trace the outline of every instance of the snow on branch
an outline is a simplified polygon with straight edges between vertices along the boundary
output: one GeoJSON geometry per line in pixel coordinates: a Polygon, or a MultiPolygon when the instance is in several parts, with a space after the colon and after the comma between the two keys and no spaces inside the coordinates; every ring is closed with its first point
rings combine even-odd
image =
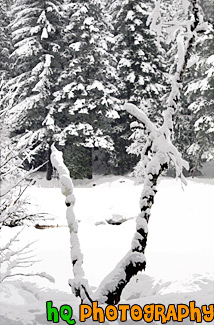
{"type": "MultiPolygon", "coordinates": [[[[188,169],[188,164],[182,159],[180,154],[171,141],[171,136],[173,129],[173,116],[177,108],[177,104],[180,97],[180,90],[184,72],[185,72],[192,48],[198,31],[200,31],[206,27],[201,14],[200,13],[200,8],[197,0],[192,0],[190,6],[190,2],[186,3],[183,0],[184,12],[187,13],[187,8],[192,7],[192,15],[191,20],[183,23],[180,23],[175,26],[178,30],[177,37],[177,55],[178,59],[176,72],[171,78],[171,91],[168,99],[166,111],[164,113],[164,120],[162,126],[158,130],[148,118],[145,113],[132,104],[126,103],[123,108],[129,113],[136,117],[145,127],[151,142],[149,149],[150,153],[150,160],[146,159],[146,165],[150,171],[158,174],[161,165],[168,164],[170,160],[173,162],[176,168],[176,174],[181,177],[182,181],[185,182],[182,172],[183,168],[188,169]],[[153,170],[151,170],[151,165],[153,165],[153,170]]],[[[160,0],[156,0],[156,6],[148,21],[153,29],[155,25],[161,26],[160,0]]],[[[148,151],[146,155],[148,158],[148,151]]]]}
{"type": "Polygon", "coordinates": [[[93,298],[101,303],[106,303],[111,305],[116,304],[120,301],[120,298],[122,291],[133,275],[137,274],[138,272],[144,268],[146,263],[144,255],[137,252],[129,251],[124,258],[120,261],[112,272],[106,276],[106,277],[101,283],[95,293],[93,298]]]}
{"type": "Polygon", "coordinates": [[[34,260],[33,249],[30,247],[35,243],[33,242],[29,243],[25,245],[20,248],[16,244],[20,242],[20,235],[24,228],[23,228],[15,234],[7,243],[0,247],[0,283],[9,278],[17,276],[37,276],[45,278],[51,282],[55,282],[54,278],[50,275],[44,272],[38,273],[26,273],[24,270],[30,267],[35,263],[39,261],[34,260]],[[23,271],[16,271],[21,268],[23,271]]]}
{"type": "Polygon", "coordinates": [[[28,187],[33,184],[34,180],[31,178],[31,174],[43,166],[42,165],[33,170],[26,172],[23,167],[24,163],[27,158],[25,151],[26,147],[20,149],[17,145],[12,144],[7,133],[7,128],[2,122],[1,127],[1,136],[2,140],[1,147],[0,183],[1,181],[0,192],[1,205],[0,208],[0,230],[2,226],[10,226],[22,225],[26,220],[37,219],[36,215],[31,215],[28,213],[26,208],[29,203],[26,197],[23,196],[28,187]]]}
{"type": "Polygon", "coordinates": [[[66,214],[67,223],[69,228],[70,233],[71,255],[71,259],[73,267],[74,279],[69,281],[69,285],[70,285],[72,289],[74,294],[78,297],[80,297],[82,301],[85,300],[88,293],[90,291],[88,283],[84,278],[85,274],[82,266],[83,262],[83,256],[81,251],[80,246],[78,235],[78,226],[73,209],[75,202],[75,198],[73,192],[73,185],[68,168],[64,164],[62,152],[58,151],[53,144],[51,147],[51,162],[54,168],[58,171],[60,180],[60,185],[62,193],[66,197],[65,202],[67,207],[66,214]]]}
{"type": "Polygon", "coordinates": [[[152,135],[155,134],[156,130],[157,130],[155,126],[149,119],[143,111],[138,108],[133,104],[129,103],[125,103],[124,107],[122,108],[125,110],[130,114],[136,117],[144,126],[147,133],[152,135]]]}

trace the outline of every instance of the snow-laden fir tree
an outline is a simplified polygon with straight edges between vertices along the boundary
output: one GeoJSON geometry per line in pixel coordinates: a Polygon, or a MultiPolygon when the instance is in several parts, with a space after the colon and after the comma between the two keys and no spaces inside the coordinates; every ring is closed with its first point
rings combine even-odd
{"type": "Polygon", "coordinates": [[[183,154],[186,160],[188,160],[190,164],[190,174],[194,176],[202,165],[203,162],[208,161],[214,158],[214,113],[213,109],[214,105],[214,98],[213,94],[214,90],[214,75],[213,66],[214,62],[213,51],[213,31],[209,31],[198,39],[191,61],[189,61],[189,74],[186,75],[184,86],[184,94],[182,97],[182,106],[176,117],[175,132],[175,141],[177,146],[183,154]]]}
{"type": "MultiPolygon", "coordinates": [[[[8,79],[9,75],[10,67],[9,58],[11,47],[11,38],[9,24],[10,22],[8,14],[8,8],[9,2],[7,1],[3,1],[1,0],[0,3],[0,94],[1,98],[3,96],[2,89],[4,81],[8,79]]],[[[1,106],[1,110],[3,109],[2,104],[1,106]]]]}
{"type": "Polygon", "coordinates": [[[121,7],[115,18],[116,45],[115,50],[117,54],[120,83],[119,87],[122,99],[128,100],[134,104],[147,106],[149,114],[157,117],[158,111],[158,100],[163,88],[163,83],[161,71],[162,69],[161,62],[163,59],[154,34],[147,25],[148,16],[151,9],[152,1],[139,1],[127,0],[122,2],[121,3],[121,7]],[[155,112],[151,113],[153,109],[155,112]]]}
{"type": "MultiPolygon", "coordinates": [[[[118,64],[117,66],[119,77],[119,82],[118,84],[120,100],[123,102],[127,100],[143,108],[153,121],[158,121],[162,119],[161,112],[161,95],[164,89],[163,66],[163,56],[164,52],[160,45],[156,41],[155,33],[150,30],[147,24],[148,16],[151,11],[153,3],[151,0],[147,1],[139,1],[127,0],[114,3],[109,7],[112,12],[115,31],[115,44],[114,49],[118,64]]],[[[131,134],[129,126],[132,120],[124,111],[121,115],[121,138],[126,139],[126,147],[131,144],[129,138],[131,134]]],[[[135,140],[132,146],[129,148],[129,152],[139,155],[142,144],[139,139],[142,134],[139,124],[133,137],[135,140]]]]}
{"type": "Polygon", "coordinates": [[[74,177],[80,177],[89,176],[92,172],[92,148],[101,148],[107,152],[113,151],[113,143],[110,135],[111,121],[119,116],[116,110],[118,105],[115,99],[117,91],[114,80],[116,76],[115,69],[115,61],[114,56],[109,53],[109,46],[113,40],[110,29],[108,32],[108,25],[100,3],[93,1],[78,1],[67,1],[66,9],[67,23],[64,37],[64,41],[68,46],[66,50],[68,65],[61,75],[60,80],[61,90],[58,92],[55,100],[61,113],[61,123],[62,131],[58,138],[61,144],[65,143],[65,148],[69,148],[70,156],[70,162],[66,154],[66,162],[74,177]],[[78,159],[78,164],[74,161],[78,159]],[[87,165],[83,164],[87,161],[87,165]]]}
{"type": "MultiPolygon", "coordinates": [[[[185,77],[182,100],[181,104],[182,106],[177,115],[175,127],[175,139],[177,147],[179,148],[186,160],[188,160],[190,164],[190,172],[193,177],[197,173],[203,162],[214,159],[214,98],[214,58],[213,54],[214,46],[213,44],[214,32],[213,24],[209,24],[209,29],[198,37],[197,41],[193,50],[191,58],[188,63],[188,72],[185,77]]],[[[212,5],[209,6],[209,1],[203,3],[204,13],[202,14],[206,16],[208,21],[212,18],[212,5]]]]}
{"type": "MultiPolygon", "coordinates": [[[[61,57],[63,51],[62,40],[63,17],[61,9],[61,0],[54,0],[50,1],[42,0],[37,1],[27,0],[19,0],[14,3],[11,12],[11,22],[13,50],[11,55],[12,63],[12,77],[4,87],[5,96],[4,103],[8,108],[9,122],[11,125],[11,134],[20,145],[28,143],[31,153],[37,154],[37,158],[33,165],[35,166],[48,159],[48,152],[53,134],[58,131],[54,121],[56,110],[53,100],[54,94],[57,90],[57,81],[63,67],[63,61],[61,57]]],[[[51,170],[49,170],[47,177],[50,177],[51,170]]]]}

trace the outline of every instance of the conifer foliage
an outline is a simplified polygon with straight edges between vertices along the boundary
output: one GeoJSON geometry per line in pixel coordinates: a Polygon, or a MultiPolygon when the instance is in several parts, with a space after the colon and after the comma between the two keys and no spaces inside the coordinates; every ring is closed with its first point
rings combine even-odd
{"type": "Polygon", "coordinates": [[[140,1],[126,0],[121,3],[121,7],[118,11],[116,18],[115,29],[117,42],[116,43],[115,49],[118,56],[118,68],[120,79],[119,87],[121,95],[124,100],[128,100],[135,104],[146,106],[151,110],[154,105],[153,110],[158,107],[158,97],[163,89],[163,77],[161,73],[162,68],[161,65],[161,56],[160,47],[158,48],[157,42],[154,34],[147,25],[148,16],[152,6],[151,1],[140,1]]]}
{"type": "Polygon", "coordinates": [[[47,1],[39,0],[41,1],[18,0],[13,4],[11,13],[12,19],[11,25],[12,33],[12,40],[14,49],[11,55],[13,66],[13,74],[12,78],[5,86],[5,101],[9,107],[10,121],[13,123],[12,134],[16,136],[19,141],[30,144],[31,148],[37,151],[46,150],[48,146],[48,142],[51,142],[52,134],[56,132],[56,126],[54,120],[54,116],[56,108],[54,105],[54,93],[57,89],[57,79],[62,67],[62,61],[60,57],[62,50],[61,34],[63,25],[62,26],[61,4],[59,0],[47,1]]]}
{"type": "Polygon", "coordinates": [[[11,46],[10,37],[9,20],[8,13],[7,9],[8,1],[0,1],[0,65],[1,81],[5,80],[8,76],[9,70],[9,62],[8,60],[10,52],[11,46]]]}
{"type": "Polygon", "coordinates": [[[200,167],[203,162],[214,158],[214,109],[213,111],[214,103],[214,68],[213,70],[214,60],[213,50],[214,48],[213,44],[214,34],[212,30],[202,37],[198,45],[200,48],[199,52],[200,56],[195,68],[195,78],[191,78],[191,81],[186,88],[186,93],[189,100],[189,105],[188,107],[191,111],[193,117],[192,122],[194,133],[194,137],[191,145],[188,149],[188,159],[191,160],[193,167],[193,176],[198,167],[200,167]]]}
{"type": "MultiPolygon", "coordinates": [[[[163,62],[163,50],[156,40],[155,33],[150,30],[147,21],[153,5],[152,1],[139,1],[127,0],[122,2],[116,1],[111,3],[109,10],[113,18],[113,22],[115,37],[115,44],[113,50],[117,59],[118,83],[119,97],[122,103],[128,101],[139,106],[155,122],[162,120],[161,111],[161,95],[165,87],[163,62]]],[[[115,135],[115,143],[119,153],[117,160],[121,161],[123,166],[119,169],[124,173],[130,170],[130,164],[133,168],[139,159],[139,155],[142,147],[142,142],[145,143],[145,136],[143,139],[140,124],[136,126],[134,134],[131,137],[130,123],[134,120],[125,112],[121,112],[119,123],[112,131],[115,135]],[[136,159],[132,154],[127,160],[127,148],[129,153],[136,155],[136,159]]]]}
{"type": "MultiPolygon", "coordinates": [[[[10,135],[19,146],[26,146],[29,156],[29,163],[35,167],[49,160],[51,143],[54,142],[64,153],[66,163],[74,178],[92,177],[93,165],[105,165],[103,171],[123,174],[130,171],[139,159],[132,155],[127,156],[127,151],[132,154],[142,155],[146,140],[142,124],[138,121],[131,125],[135,131],[132,136],[129,125],[134,119],[126,112],[120,110],[125,101],[129,101],[144,111],[152,121],[161,125],[163,119],[162,112],[163,102],[166,98],[166,81],[171,73],[165,74],[167,62],[164,50],[172,46],[157,42],[154,32],[149,29],[148,18],[155,3],[151,0],[100,1],[44,0],[8,0],[1,3],[0,13],[1,19],[0,26],[1,86],[0,91],[1,109],[8,114],[8,123],[10,127],[10,135]],[[96,159],[102,161],[95,163],[96,159]]],[[[175,134],[174,141],[193,169],[214,156],[209,144],[213,142],[213,59],[212,54],[213,35],[211,31],[201,38],[192,54],[196,59],[192,69],[190,61],[188,74],[184,79],[184,94],[181,100],[181,109],[176,117],[175,134]]],[[[162,1],[162,8],[170,13],[166,19],[167,25],[174,14],[182,16],[181,1],[162,1]]],[[[203,8],[212,8],[210,0],[203,1],[203,8]]],[[[176,61],[175,52],[171,51],[172,61],[176,61]]],[[[51,163],[48,167],[49,179],[51,172],[51,163]]],[[[174,35],[174,49],[178,46],[174,35]]],[[[213,18],[207,12],[208,20],[213,18]]]]}
{"type": "MultiPolygon", "coordinates": [[[[213,66],[214,62],[213,49],[214,49],[213,40],[214,35],[212,26],[210,23],[209,26],[204,25],[204,32],[200,34],[194,47],[187,65],[188,71],[184,78],[184,84],[181,108],[176,116],[175,131],[175,139],[176,145],[183,154],[184,158],[190,162],[190,174],[193,176],[197,175],[203,162],[212,160],[214,156],[214,113],[213,109],[214,105],[214,73],[213,66]]],[[[204,1],[203,5],[205,12],[209,1],[204,1]]],[[[209,15],[202,14],[210,21],[209,20],[209,15]]]]}
{"type": "MultiPolygon", "coordinates": [[[[98,2],[90,1],[69,1],[66,8],[67,25],[65,29],[64,41],[67,45],[66,54],[68,65],[60,77],[60,90],[57,94],[56,101],[59,106],[61,117],[62,132],[58,138],[61,143],[65,142],[67,148],[70,142],[72,144],[73,156],[76,160],[81,153],[90,161],[88,168],[92,168],[92,160],[90,158],[92,151],[87,148],[102,148],[108,152],[113,151],[113,143],[109,131],[112,120],[118,117],[117,109],[118,105],[115,96],[118,92],[114,82],[116,74],[115,70],[116,62],[114,57],[110,54],[109,49],[113,38],[111,32],[108,30],[102,7],[98,2]]],[[[73,160],[70,164],[75,168],[73,160]]],[[[84,175],[84,168],[82,172],[84,175]]]]}

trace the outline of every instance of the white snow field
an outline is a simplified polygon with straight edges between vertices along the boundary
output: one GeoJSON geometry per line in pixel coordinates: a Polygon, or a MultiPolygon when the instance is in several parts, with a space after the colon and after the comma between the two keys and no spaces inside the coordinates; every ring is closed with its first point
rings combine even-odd
{"type": "MultiPolygon", "coordinates": [[[[148,244],[146,250],[147,266],[146,271],[134,277],[124,290],[120,304],[137,304],[141,306],[148,304],[164,304],[167,308],[168,304],[188,304],[194,300],[197,306],[214,304],[214,260],[213,256],[214,246],[214,180],[208,179],[188,179],[188,186],[182,188],[180,181],[168,178],[162,178],[159,185],[149,224],[148,244]]],[[[19,246],[37,240],[34,246],[35,259],[39,261],[30,268],[23,271],[27,273],[45,272],[55,278],[55,283],[51,283],[38,277],[12,277],[0,283],[0,325],[25,325],[52,324],[46,320],[46,301],[52,300],[54,306],[59,307],[64,304],[72,306],[76,323],[80,325],[79,316],[79,300],[73,296],[68,285],[68,281],[72,276],[72,269],[70,259],[69,231],[66,225],[64,198],[60,190],[56,179],[50,182],[45,181],[40,174],[36,174],[37,183],[29,189],[27,194],[32,204],[29,211],[48,213],[53,220],[40,221],[40,224],[57,225],[55,228],[37,229],[32,226],[26,226],[21,234],[19,246]]],[[[135,228],[135,219],[139,212],[139,200],[143,185],[138,183],[134,178],[128,177],[105,176],[97,177],[90,181],[74,181],[74,191],[76,199],[75,210],[76,218],[79,222],[79,235],[82,251],[84,255],[84,269],[90,285],[95,288],[101,281],[114,267],[130,248],[132,238],[135,228]],[[110,219],[117,223],[123,222],[119,225],[112,225],[110,219]]],[[[12,237],[21,227],[9,228],[3,227],[1,231],[1,244],[12,237]]],[[[105,324],[124,324],[118,320],[113,322],[105,321],[105,324]]],[[[182,324],[195,324],[186,318],[182,324]]],[[[136,324],[133,320],[128,319],[125,324],[136,324]]],[[[98,323],[88,319],[85,324],[94,324],[98,323]]],[[[60,320],[59,324],[68,324],[64,321],[60,320]]],[[[168,324],[177,323],[170,320],[168,324]]],[[[161,324],[154,321],[150,324],[161,324]]],[[[145,324],[141,320],[138,324],[145,324]]]]}

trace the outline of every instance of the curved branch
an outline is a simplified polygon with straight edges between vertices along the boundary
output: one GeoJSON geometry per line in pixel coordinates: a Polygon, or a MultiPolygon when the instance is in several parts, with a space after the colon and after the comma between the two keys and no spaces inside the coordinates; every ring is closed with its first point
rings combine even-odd
{"type": "Polygon", "coordinates": [[[145,129],[148,134],[155,134],[157,130],[156,126],[151,122],[145,113],[136,106],[135,105],[130,103],[126,103],[123,107],[123,109],[127,111],[127,112],[135,117],[144,125],[145,129]]]}
{"type": "Polygon", "coordinates": [[[87,288],[87,292],[90,291],[88,283],[84,278],[85,275],[82,264],[83,264],[83,255],[81,251],[80,246],[78,235],[78,226],[73,209],[75,202],[75,198],[73,194],[73,185],[72,181],[70,177],[70,173],[68,169],[65,165],[63,160],[62,153],[56,149],[53,144],[51,147],[52,154],[51,152],[51,162],[58,172],[59,173],[60,183],[62,193],[66,198],[65,203],[67,207],[66,213],[66,217],[69,230],[70,234],[70,242],[71,246],[70,251],[73,268],[74,279],[69,281],[69,284],[72,288],[73,292],[76,296],[81,298],[83,302],[86,296],[83,288],[87,288]]]}

